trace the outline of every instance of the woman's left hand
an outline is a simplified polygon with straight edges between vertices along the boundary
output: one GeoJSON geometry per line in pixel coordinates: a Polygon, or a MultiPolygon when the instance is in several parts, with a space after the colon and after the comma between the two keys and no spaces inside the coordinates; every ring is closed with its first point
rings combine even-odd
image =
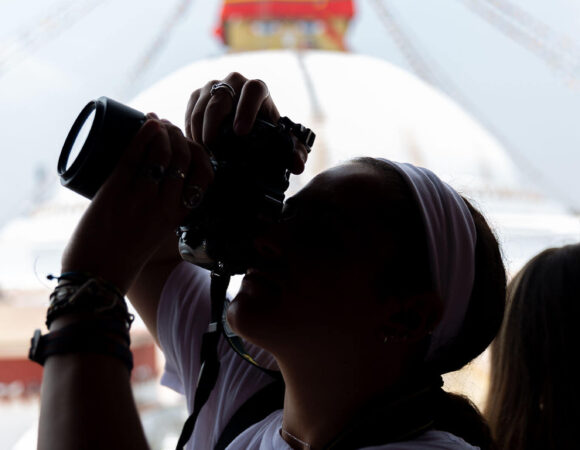
{"type": "Polygon", "coordinates": [[[144,124],[122,156],[114,171],[97,193],[78,225],[66,248],[62,262],[62,270],[87,272],[105,279],[117,286],[123,292],[127,292],[133,281],[150,257],[175,231],[199,201],[213,180],[213,171],[206,151],[200,146],[185,138],[180,129],[166,121],[162,121],[151,115],[148,121],[144,124]]]}

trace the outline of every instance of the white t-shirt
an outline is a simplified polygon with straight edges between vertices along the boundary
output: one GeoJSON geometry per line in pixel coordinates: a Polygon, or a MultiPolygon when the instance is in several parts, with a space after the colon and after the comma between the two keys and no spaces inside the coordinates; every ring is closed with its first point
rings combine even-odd
{"type": "MultiPolygon", "coordinates": [[[[183,261],[171,273],[163,289],[158,310],[158,336],[166,361],[162,384],[186,396],[188,411],[192,412],[196,386],[200,365],[199,357],[202,335],[206,330],[210,317],[210,280],[208,272],[189,263],[183,261]]],[[[188,449],[205,450],[213,449],[223,430],[232,416],[243,403],[255,393],[272,381],[271,377],[245,361],[232,350],[225,339],[221,339],[217,349],[221,365],[216,385],[199,416],[192,436],[187,446],[188,449]]],[[[279,433],[282,423],[282,410],[278,410],[243,432],[228,446],[228,450],[292,450],[282,438],[279,433]]],[[[472,450],[477,448],[470,445],[460,438],[444,431],[430,430],[411,441],[365,448],[369,450],[416,450],[423,449],[472,450]]],[[[256,358],[266,359],[270,355],[259,349],[256,358]]]]}

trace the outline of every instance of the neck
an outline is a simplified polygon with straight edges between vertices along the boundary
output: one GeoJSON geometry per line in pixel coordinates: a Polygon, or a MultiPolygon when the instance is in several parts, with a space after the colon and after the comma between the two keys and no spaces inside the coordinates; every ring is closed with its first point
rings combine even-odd
{"type": "Polygon", "coordinates": [[[282,360],[278,360],[286,385],[283,421],[283,430],[282,437],[295,449],[320,449],[333,440],[353,419],[359,410],[374,397],[385,394],[391,386],[399,382],[401,371],[392,367],[388,370],[360,361],[354,365],[350,354],[343,355],[350,360],[334,361],[308,361],[303,354],[298,365],[295,360],[287,364],[282,360]]]}

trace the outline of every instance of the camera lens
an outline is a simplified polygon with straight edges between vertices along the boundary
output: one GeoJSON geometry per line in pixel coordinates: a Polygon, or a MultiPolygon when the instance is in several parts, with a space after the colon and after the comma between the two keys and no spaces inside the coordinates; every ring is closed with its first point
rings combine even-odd
{"type": "Polygon", "coordinates": [[[88,103],[76,119],[64,143],[58,163],[58,173],[64,186],[90,199],[94,196],[104,182],[112,172],[120,157],[146,119],[144,114],[127,106],[106,97],[101,97],[88,103]]]}
{"type": "Polygon", "coordinates": [[[96,113],[95,114],[95,109],[91,109],[87,117],[82,124],[80,129],[77,134],[72,145],[72,147],[68,155],[66,165],[66,170],[70,169],[73,162],[77,159],[81,152],[88,138],[94,122],[96,113]]]}
{"type": "MultiPolygon", "coordinates": [[[[70,130],[62,150],[58,164],[58,173],[66,178],[70,177],[74,171],[79,169],[90,150],[90,144],[89,139],[94,127],[97,114],[98,101],[91,101],[85,107],[78,116],[70,130]],[[84,154],[82,149],[86,147],[84,154]]],[[[101,110],[99,116],[103,116],[101,110]]]]}

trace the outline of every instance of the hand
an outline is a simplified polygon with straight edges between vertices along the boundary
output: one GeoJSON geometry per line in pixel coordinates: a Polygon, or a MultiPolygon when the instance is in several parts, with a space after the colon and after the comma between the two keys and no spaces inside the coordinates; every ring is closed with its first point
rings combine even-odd
{"type": "Polygon", "coordinates": [[[139,131],[122,157],[114,171],[97,193],[78,225],[66,248],[62,261],[63,271],[84,271],[100,276],[113,283],[124,293],[128,290],[134,279],[148,259],[168,236],[184,221],[194,203],[205,191],[213,179],[213,172],[206,151],[199,145],[185,138],[180,129],[166,121],[160,121],[153,115],[148,115],[149,119],[139,131]]]}
{"type": "MultiPolygon", "coordinates": [[[[239,73],[232,72],[222,82],[226,83],[233,88],[235,95],[231,95],[227,89],[218,89],[212,97],[210,93],[212,86],[221,81],[217,80],[209,81],[203,88],[195,90],[190,97],[186,111],[185,120],[186,135],[199,145],[207,145],[214,141],[223,120],[234,111],[234,132],[239,135],[244,135],[250,132],[257,116],[272,123],[277,123],[280,115],[269,93],[267,86],[263,81],[256,79],[249,80],[239,73]]],[[[299,174],[303,172],[308,153],[306,147],[295,139],[294,157],[290,169],[292,173],[299,174]]]]}

